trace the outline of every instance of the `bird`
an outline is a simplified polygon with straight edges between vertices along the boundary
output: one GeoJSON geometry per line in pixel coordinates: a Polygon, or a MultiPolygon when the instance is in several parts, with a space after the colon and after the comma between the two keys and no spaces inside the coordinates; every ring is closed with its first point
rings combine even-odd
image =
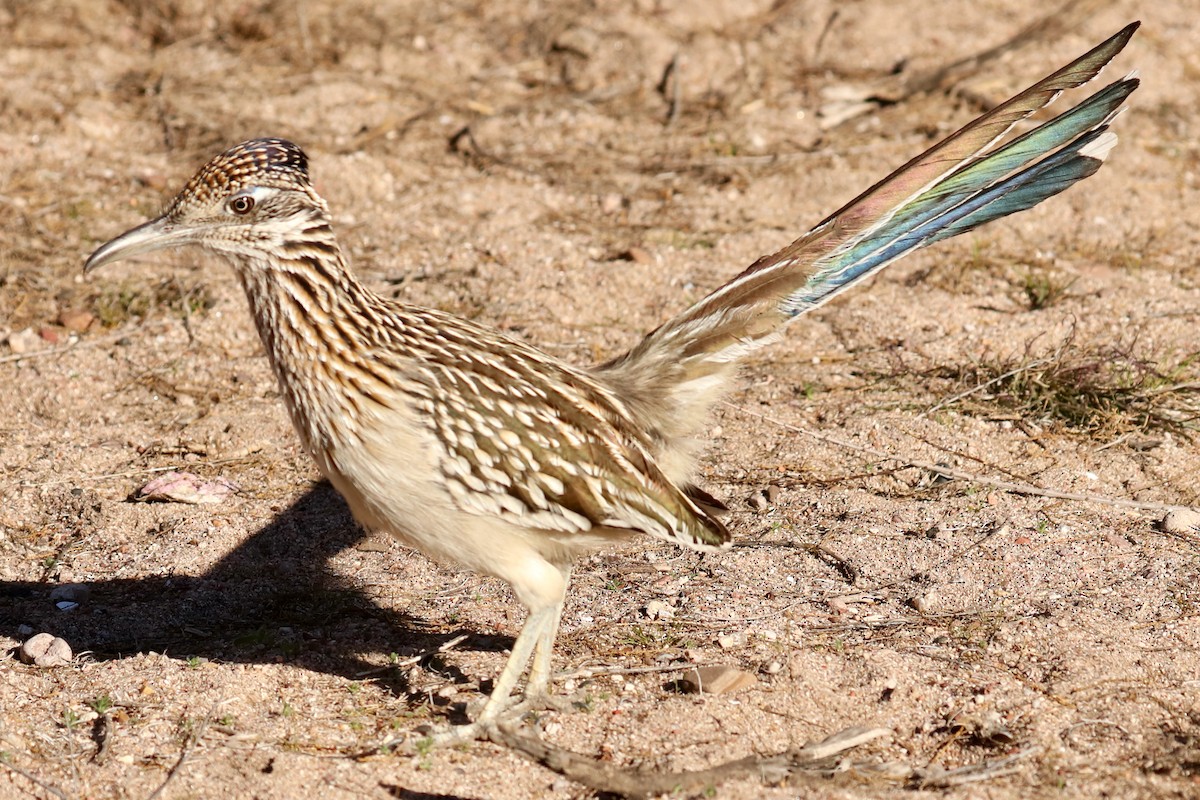
{"type": "Polygon", "coordinates": [[[646,335],[626,353],[593,367],[573,366],[492,327],[445,312],[384,298],[355,277],[334,232],[329,207],[313,188],[306,152],[285,138],[258,138],[238,144],[206,162],[157,217],[99,246],[85,262],[84,271],[163,248],[194,245],[226,256],[239,280],[292,422],[308,452],[366,529],[386,531],[425,555],[507,581],[528,614],[481,713],[440,735],[447,741],[485,735],[500,721],[551,696],[552,652],[574,561],[586,554],[645,535],[703,552],[727,549],[732,541],[715,499],[692,482],[707,412],[730,387],[745,356],[781,336],[788,323],[868,278],[903,255],[1032,207],[1095,173],[1118,141],[1109,125],[1139,83],[1134,72],[1017,137],[1011,130],[1065,91],[1090,82],[1125,47],[1140,23],[1134,22],[1080,57],[971,122],[888,175],[790,244],[763,258],[646,335]],[[528,670],[523,696],[513,695],[528,670]]]}

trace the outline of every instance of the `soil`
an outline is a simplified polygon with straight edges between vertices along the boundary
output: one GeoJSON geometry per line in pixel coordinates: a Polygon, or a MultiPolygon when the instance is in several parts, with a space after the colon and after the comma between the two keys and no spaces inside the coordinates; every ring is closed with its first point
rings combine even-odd
{"type": "Polygon", "coordinates": [[[736,776],[693,793],[729,797],[1194,797],[1200,790],[1200,546],[1192,528],[1159,525],[1167,506],[1196,506],[1200,451],[1192,435],[1200,247],[1200,21],[1191,2],[1075,2],[1056,12],[1031,0],[594,2],[63,1],[0,4],[0,232],[0,750],[0,797],[523,798],[596,794],[494,742],[415,753],[382,745],[455,720],[497,673],[525,615],[504,584],[425,559],[357,526],[298,445],[231,271],[195,250],[163,254],[81,276],[81,262],[98,244],[153,215],[206,158],[245,138],[277,134],[301,143],[359,274],[379,292],[485,321],[579,364],[610,357],[760,256],[783,245],[924,147],[1142,15],[1144,26],[1105,78],[1138,68],[1144,82],[1115,126],[1122,140],[1100,174],[1042,206],[918,254],[806,318],[746,365],[743,382],[713,416],[700,482],[731,505],[732,551],[703,557],[646,539],[578,564],[555,654],[560,689],[575,705],[527,723],[548,741],[612,769],[692,770],[785,751],[859,725],[891,731],[802,776],[736,776]],[[240,490],[213,504],[134,502],[138,489],[171,469],[234,482],[240,490]],[[718,695],[681,690],[682,664],[731,666],[754,675],[754,685],[718,695]],[[16,648],[40,631],[66,639],[75,658],[58,668],[21,664],[16,648]],[[921,79],[1011,39],[1014,47],[928,82],[921,79]],[[942,464],[983,480],[949,479],[909,463],[942,464]],[[999,481],[1086,496],[1082,501],[1014,490],[999,481]]]}

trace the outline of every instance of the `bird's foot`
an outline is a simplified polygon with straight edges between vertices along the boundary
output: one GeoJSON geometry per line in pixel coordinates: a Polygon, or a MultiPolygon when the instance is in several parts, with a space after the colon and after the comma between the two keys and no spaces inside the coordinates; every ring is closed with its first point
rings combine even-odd
{"type": "Polygon", "coordinates": [[[578,703],[571,698],[553,695],[543,692],[525,696],[505,709],[497,717],[509,721],[516,720],[530,713],[545,712],[568,712],[578,707],[578,703]]]}
{"type": "Polygon", "coordinates": [[[476,741],[486,741],[497,724],[497,719],[488,719],[448,727],[424,725],[399,737],[389,740],[382,745],[382,749],[407,755],[422,755],[433,749],[466,744],[476,741]]]}
{"type": "Polygon", "coordinates": [[[499,724],[511,725],[520,722],[528,715],[540,712],[568,712],[580,707],[580,702],[571,698],[542,693],[521,697],[512,697],[509,703],[492,707],[485,706],[474,721],[437,730],[430,730],[430,726],[423,726],[417,730],[385,743],[385,748],[411,754],[418,754],[433,748],[464,744],[474,741],[486,741],[499,724]]]}

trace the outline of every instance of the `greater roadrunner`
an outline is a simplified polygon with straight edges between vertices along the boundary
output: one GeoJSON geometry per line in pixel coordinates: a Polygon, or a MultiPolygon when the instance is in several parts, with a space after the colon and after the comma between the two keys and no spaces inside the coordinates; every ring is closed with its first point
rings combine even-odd
{"type": "Polygon", "coordinates": [[[1117,141],[1108,124],[1139,82],[1130,75],[1001,147],[998,142],[1019,122],[1051,102],[1059,93],[1089,81],[1126,45],[1136,23],[918,156],[779,252],[768,256],[652,332],[626,354],[589,369],[562,363],[528,344],[468,319],[381,298],[352,275],[331,227],[329,209],[310,183],[307,157],[294,143],[272,137],[244,142],[215,157],[196,174],[159,217],[115,238],[92,253],[84,270],[161,248],[194,243],[231,257],[294,425],[314,459],[366,528],[386,530],[425,554],[506,580],[530,612],[485,708],[465,733],[478,733],[514,703],[511,694],[532,658],[525,697],[544,700],[550,688],[551,655],[574,558],[641,533],[707,552],[729,546],[730,534],[717,518],[706,494],[689,483],[705,413],[728,386],[739,358],[777,337],[785,324],[909,252],[1034,205],[1094,173],[1117,141]]]}

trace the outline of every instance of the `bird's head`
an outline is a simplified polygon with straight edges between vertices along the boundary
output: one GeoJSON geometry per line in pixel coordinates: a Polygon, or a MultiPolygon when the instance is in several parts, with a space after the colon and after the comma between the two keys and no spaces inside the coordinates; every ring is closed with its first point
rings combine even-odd
{"type": "Polygon", "coordinates": [[[291,142],[273,137],[245,141],[217,156],[203,166],[171,202],[161,216],[132,229],[101,246],[88,259],[83,269],[87,273],[105,264],[155,250],[195,243],[231,256],[261,257],[277,251],[303,231],[320,226],[328,230],[328,207],[310,186],[305,152],[291,142]]]}

